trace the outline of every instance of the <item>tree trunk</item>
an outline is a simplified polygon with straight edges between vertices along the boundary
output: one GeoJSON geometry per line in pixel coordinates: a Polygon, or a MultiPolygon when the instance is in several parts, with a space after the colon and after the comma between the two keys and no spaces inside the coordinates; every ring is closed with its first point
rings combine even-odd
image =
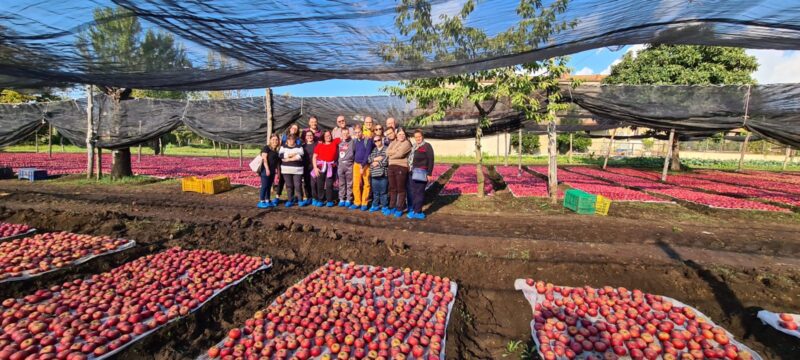
{"type": "Polygon", "coordinates": [[[232,157],[230,155],[230,144],[226,144],[227,148],[227,158],[228,158],[232,157]]]}
{"type": "Polygon", "coordinates": [[[568,163],[572,164],[573,150],[573,133],[570,133],[569,138],[569,144],[568,159],[568,163]]]}
{"type": "Polygon", "coordinates": [[[791,153],[791,148],[787,146],[785,152],[785,157],[783,162],[782,169],[784,172],[787,168],[787,167],[791,153]]]}
{"type": "Polygon", "coordinates": [[[670,166],[670,171],[681,171],[681,165],[679,153],[679,141],[676,135],[672,141],[672,146],[670,166]]]}
{"type": "Polygon", "coordinates": [[[128,177],[133,176],[131,160],[131,155],[130,148],[125,148],[112,151],[113,160],[112,165],[111,175],[113,179],[118,179],[124,177],[128,177]]]}
{"type": "Polygon", "coordinates": [[[617,130],[616,128],[612,130],[612,133],[605,157],[603,167],[602,167],[604,170],[607,169],[608,160],[613,148],[614,140],[617,130]]]}
{"type": "Polygon", "coordinates": [[[51,158],[52,158],[52,143],[53,129],[52,125],[49,125],[48,132],[48,157],[51,158]]]}
{"type": "Polygon", "coordinates": [[[557,144],[556,123],[554,118],[549,123],[547,128],[548,132],[548,193],[552,204],[557,204],[558,200],[558,191],[557,168],[557,157],[558,153],[557,144]]]}
{"type": "MultiPolygon", "coordinates": [[[[665,156],[661,179],[662,183],[667,181],[667,177],[670,158],[671,156],[670,151],[672,148],[670,147],[667,153],[665,156]]],[[[675,130],[673,129],[672,128],[669,134],[669,143],[672,143],[675,136],[675,130]]]]}
{"type": "Polygon", "coordinates": [[[140,143],[138,146],[137,158],[137,162],[141,163],[142,146],[140,143]]]}
{"type": "Polygon", "coordinates": [[[96,168],[97,166],[96,176],[96,180],[100,180],[102,177],[102,172],[103,174],[102,167],[102,148],[97,147],[97,163],[96,168]]]}
{"type": "Polygon", "coordinates": [[[34,134],[35,146],[35,151],[38,155],[39,151],[39,137],[38,139],[39,131],[40,128],[39,128],[38,126],[34,134]]]}
{"type": "Polygon", "coordinates": [[[483,198],[485,196],[484,189],[484,181],[485,181],[482,170],[482,160],[481,143],[482,131],[481,126],[481,122],[479,119],[476,129],[475,144],[475,148],[477,164],[477,193],[479,198],[483,198]]]}
{"type": "Polygon", "coordinates": [[[523,138],[522,140],[523,133],[522,128],[520,128],[518,134],[518,174],[521,174],[522,168],[521,170],[522,164],[522,144],[523,138]]]}
{"type": "Polygon", "coordinates": [[[746,152],[748,147],[749,141],[751,135],[752,134],[748,133],[745,138],[744,142],[741,144],[740,151],[740,159],[739,159],[737,171],[742,171],[743,169],[743,164],[746,152]]]}
{"type": "Polygon", "coordinates": [[[88,84],[87,89],[87,129],[86,134],[87,162],[87,179],[91,179],[93,174],[94,166],[94,147],[92,143],[93,131],[93,126],[92,122],[93,116],[93,86],[88,84]]]}

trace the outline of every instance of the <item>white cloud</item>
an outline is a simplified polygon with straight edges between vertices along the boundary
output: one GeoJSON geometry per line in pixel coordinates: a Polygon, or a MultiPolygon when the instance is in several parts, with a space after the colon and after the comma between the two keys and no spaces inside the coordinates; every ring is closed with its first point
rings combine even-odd
{"type": "Polygon", "coordinates": [[[766,50],[746,50],[747,53],[756,57],[759,64],[759,70],[753,75],[759,84],[782,83],[800,83],[800,51],[766,50]]]}
{"type": "Polygon", "coordinates": [[[617,59],[613,61],[608,67],[601,71],[600,75],[609,75],[611,72],[611,68],[621,62],[621,59],[617,59]]]}
{"type": "MultiPolygon", "coordinates": [[[[638,55],[638,52],[646,48],[646,44],[636,44],[631,46],[626,49],[625,54],[631,53],[634,58],[638,55]]],[[[609,66],[600,72],[601,75],[609,75],[611,72],[611,68],[621,62],[621,57],[612,62],[609,66]]]]}
{"type": "Polygon", "coordinates": [[[594,70],[588,67],[583,67],[583,68],[579,70],[574,74],[577,75],[590,75],[594,74],[594,70]]]}
{"type": "Polygon", "coordinates": [[[461,10],[466,2],[466,0],[450,0],[442,3],[438,3],[431,5],[431,19],[434,24],[438,24],[441,20],[441,15],[446,15],[452,17],[460,13],[461,10]]]}

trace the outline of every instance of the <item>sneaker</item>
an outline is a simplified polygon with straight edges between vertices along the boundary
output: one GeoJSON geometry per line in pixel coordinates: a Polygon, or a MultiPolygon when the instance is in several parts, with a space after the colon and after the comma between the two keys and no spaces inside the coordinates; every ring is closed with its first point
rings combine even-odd
{"type": "Polygon", "coordinates": [[[360,208],[361,211],[366,211],[370,208],[366,205],[362,205],[360,208]]]}
{"type": "Polygon", "coordinates": [[[294,204],[294,202],[290,200],[287,200],[284,205],[285,205],[286,208],[289,208],[293,206],[294,204]]]}
{"type": "Polygon", "coordinates": [[[375,212],[381,209],[378,207],[373,206],[373,208],[372,206],[369,210],[369,212],[373,213],[371,212],[375,212]]]}
{"type": "Polygon", "coordinates": [[[265,201],[259,201],[258,205],[256,206],[259,208],[263,209],[267,207],[265,201]]]}
{"type": "Polygon", "coordinates": [[[423,213],[421,212],[419,213],[415,213],[414,215],[414,219],[420,220],[424,220],[426,217],[427,216],[423,213]]]}
{"type": "Polygon", "coordinates": [[[334,206],[334,202],[326,202],[328,203],[324,206],[328,207],[332,207],[334,206]]]}
{"type": "Polygon", "coordinates": [[[382,213],[384,216],[388,216],[392,214],[393,214],[394,210],[387,207],[385,207],[384,209],[383,207],[382,213]]]}
{"type": "Polygon", "coordinates": [[[345,202],[340,200],[338,203],[338,207],[343,207],[345,206],[345,202]]]}
{"type": "Polygon", "coordinates": [[[299,207],[303,207],[307,205],[306,200],[298,200],[297,205],[299,207]]]}
{"type": "Polygon", "coordinates": [[[415,212],[413,211],[409,211],[406,216],[409,219],[415,219],[415,212]]]}
{"type": "Polygon", "coordinates": [[[359,209],[360,207],[359,205],[353,204],[350,207],[349,205],[349,209],[354,210],[359,209]]]}
{"type": "Polygon", "coordinates": [[[272,200],[271,199],[271,204],[272,206],[276,206],[278,205],[280,200],[278,199],[280,198],[276,198],[272,200]]]}
{"type": "Polygon", "coordinates": [[[400,218],[403,214],[403,211],[399,210],[394,210],[391,215],[396,218],[400,218]]]}
{"type": "Polygon", "coordinates": [[[346,201],[344,205],[345,207],[350,208],[351,208],[352,204],[350,201],[346,201]]]}

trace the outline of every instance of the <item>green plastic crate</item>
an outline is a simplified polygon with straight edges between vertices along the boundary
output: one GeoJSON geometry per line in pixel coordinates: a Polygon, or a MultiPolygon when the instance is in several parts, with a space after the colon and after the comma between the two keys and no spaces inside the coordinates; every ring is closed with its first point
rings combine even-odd
{"type": "Polygon", "coordinates": [[[590,194],[577,189],[570,189],[565,192],[563,204],[564,207],[573,211],[579,214],[595,214],[596,195],[590,194]]]}

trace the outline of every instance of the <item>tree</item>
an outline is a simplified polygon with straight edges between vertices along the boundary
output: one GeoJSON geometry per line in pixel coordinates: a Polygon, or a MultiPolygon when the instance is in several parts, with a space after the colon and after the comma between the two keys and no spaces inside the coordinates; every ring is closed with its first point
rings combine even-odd
{"type": "MultiPolygon", "coordinates": [[[[522,137],[522,143],[521,150],[523,154],[534,154],[540,147],[539,135],[535,134],[528,133],[524,133],[522,137]]],[[[519,134],[511,134],[510,144],[512,148],[519,148],[519,134]]]]}
{"type": "MultiPolygon", "coordinates": [[[[432,60],[441,61],[473,60],[489,54],[500,54],[512,49],[518,51],[532,49],[545,42],[554,34],[575,26],[575,22],[555,21],[556,15],[565,12],[568,0],[558,0],[546,5],[537,0],[520,0],[517,10],[520,20],[516,25],[491,37],[479,29],[466,26],[467,19],[477,5],[475,0],[467,0],[458,14],[451,16],[443,14],[436,20],[432,19],[430,2],[422,0],[402,0],[397,7],[396,25],[404,39],[393,38],[381,51],[385,61],[401,66],[412,66],[432,60]]],[[[537,121],[553,120],[556,111],[565,110],[568,106],[560,103],[559,78],[569,72],[565,58],[556,58],[544,61],[450,76],[401,81],[399,85],[386,87],[385,91],[417,102],[419,106],[432,111],[413,119],[413,124],[426,125],[443,119],[447,111],[468,103],[473,105],[479,116],[476,123],[475,150],[477,164],[478,194],[481,198],[484,194],[481,145],[482,130],[490,123],[490,116],[500,101],[508,101],[514,110],[523,112],[527,118],[537,121]]]]}
{"type": "MultiPolygon", "coordinates": [[[[592,143],[592,140],[585,133],[581,132],[573,133],[572,146],[573,151],[584,152],[588,150],[592,143]]],[[[565,154],[569,151],[570,143],[570,133],[562,133],[557,136],[557,145],[559,153],[565,154]]]]}
{"type": "MultiPolygon", "coordinates": [[[[190,67],[191,64],[182,45],[177,43],[171,34],[149,30],[142,34],[142,29],[137,17],[132,11],[120,7],[116,8],[98,8],[94,10],[94,25],[78,34],[77,45],[92,71],[99,72],[122,68],[128,71],[160,71],[190,67]]],[[[114,161],[111,176],[116,178],[128,176],[132,176],[130,147],[113,150],[114,161]]],[[[132,98],[134,89],[113,87],[100,84],[99,88],[107,95],[111,96],[117,107],[121,101],[132,98]]],[[[186,98],[181,92],[144,90],[137,92],[137,96],[165,98],[186,98]]],[[[119,119],[112,119],[112,127],[120,127],[119,119]]]]}
{"type": "MultiPolygon", "coordinates": [[[[612,67],[610,75],[604,79],[604,83],[611,84],[626,84],[637,85],[642,84],[665,85],[702,85],[755,84],[752,74],[759,68],[756,58],[745,53],[744,49],[725,47],[685,45],[650,45],[636,54],[628,53],[624,55],[620,63],[612,67]]],[[[671,170],[677,171],[681,170],[678,136],[675,136],[672,146],[671,170]]]]}

